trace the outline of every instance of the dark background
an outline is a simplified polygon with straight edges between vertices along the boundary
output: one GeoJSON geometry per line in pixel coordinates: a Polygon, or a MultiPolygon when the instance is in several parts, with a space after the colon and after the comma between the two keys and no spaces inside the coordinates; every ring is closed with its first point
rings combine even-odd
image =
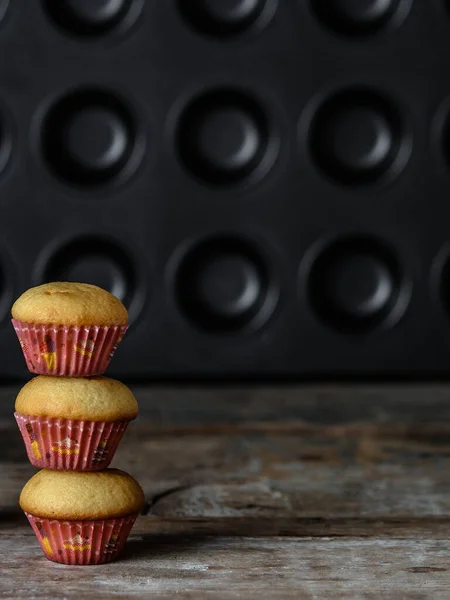
{"type": "Polygon", "coordinates": [[[88,281],[109,289],[128,305],[132,327],[111,365],[110,374],[127,379],[283,379],[411,377],[447,377],[450,351],[449,290],[450,142],[450,10],[444,0],[0,0],[0,345],[2,378],[26,378],[27,372],[8,317],[12,302],[26,287],[50,280],[88,281]]]}

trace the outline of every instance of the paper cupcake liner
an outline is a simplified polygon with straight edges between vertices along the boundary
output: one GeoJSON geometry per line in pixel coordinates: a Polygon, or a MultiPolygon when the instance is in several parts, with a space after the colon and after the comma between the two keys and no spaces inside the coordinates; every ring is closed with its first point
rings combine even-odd
{"type": "Polygon", "coordinates": [[[43,325],[26,323],[13,319],[12,323],[19,339],[28,369],[33,373],[44,375],[71,376],[89,376],[100,375],[105,372],[114,353],[127,330],[128,326],[65,326],[43,325]]]}
{"type": "Polygon", "coordinates": [[[52,561],[69,565],[95,565],[114,561],[122,550],[127,538],[136,519],[137,514],[124,517],[99,520],[66,521],[51,519],[43,519],[25,512],[28,519],[37,537],[46,558],[52,561]]]}
{"type": "Polygon", "coordinates": [[[16,412],[14,415],[22,435],[31,464],[39,468],[47,468],[57,470],[94,471],[104,469],[110,464],[129,421],[99,422],[63,419],[59,418],[40,417],[24,415],[16,412]]]}

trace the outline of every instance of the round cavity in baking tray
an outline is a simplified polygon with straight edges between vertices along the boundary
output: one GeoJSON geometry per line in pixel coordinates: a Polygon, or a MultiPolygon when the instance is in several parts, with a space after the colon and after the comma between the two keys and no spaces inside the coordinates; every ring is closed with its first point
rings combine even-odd
{"type": "Polygon", "coordinates": [[[118,29],[129,23],[136,13],[139,2],[135,0],[44,0],[44,6],[48,15],[63,29],[72,34],[83,36],[100,36],[118,29]]]}
{"type": "Polygon", "coordinates": [[[217,36],[226,36],[239,34],[258,26],[267,21],[266,16],[273,12],[275,0],[178,0],[178,5],[181,13],[189,24],[195,29],[202,33],[217,36]]]}
{"type": "Polygon", "coordinates": [[[39,268],[38,278],[40,282],[63,281],[85,282],[97,285],[109,291],[123,301],[130,313],[130,320],[134,320],[137,315],[137,297],[139,293],[139,277],[135,262],[128,252],[117,243],[100,237],[92,236],[76,238],[54,249],[39,268]]]}
{"type": "Polygon", "coordinates": [[[49,111],[42,126],[42,150],[49,167],[61,178],[72,184],[83,186],[93,186],[107,184],[118,180],[129,174],[137,136],[137,127],[131,112],[122,102],[111,93],[100,90],[80,90],[66,96],[57,102],[49,111]]]}
{"type": "Polygon", "coordinates": [[[326,174],[342,184],[352,185],[369,184],[389,174],[395,174],[402,165],[398,159],[406,141],[402,119],[396,107],[388,100],[374,92],[362,89],[342,91],[325,100],[313,117],[309,133],[309,147],[313,160],[326,174]]]}
{"type": "Polygon", "coordinates": [[[193,100],[181,115],[177,130],[176,139],[177,150],[181,161],[195,176],[210,184],[222,186],[237,184],[261,176],[267,171],[274,159],[276,152],[275,139],[271,132],[268,118],[263,109],[256,100],[239,91],[224,89],[211,91],[193,100]]]}
{"type": "Polygon", "coordinates": [[[260,327],[270,318],[278,296],[278,287],[272,279],[270,269],[265,260],[259,252],[250,242],[234,237],[222,237],[202,241],[189,250],[183,257],[176,274],[175,288],[176,300],[185,316],[198,327],[211,333],[237,333],[254,331],[260,327]]]}
{"type": "Polygon", "coordinates": [[[313,8],[318,17],[326,26],[335,31],[342,34],[352,36],[365,35],[375,33],[390,23],[397,14],[402,5],[405,4],[405,0],[311,0],[313,8]]]}
{"type": "Polygon", "coordinates": [[[403,280],[400,266],[394,254],[381,242],[375,239],[362,237],[349,237],[336,241],[324,249],[314,262],[310,271],[308,282],[308,290],[310,302],[321,319],[330,326],[338,330],[351,333],[364,333],[369,332],[384,324],[392,323],[399,318],[399,308],[404,308],[403,280]]]}

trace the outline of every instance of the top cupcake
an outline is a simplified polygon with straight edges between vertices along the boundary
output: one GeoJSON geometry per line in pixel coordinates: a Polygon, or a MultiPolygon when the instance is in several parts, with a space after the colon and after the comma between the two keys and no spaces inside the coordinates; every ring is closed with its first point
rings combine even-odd
{"type": "Polygon", "coordinates": [[[23,293],[12,307],[12,323],[16,332],[29,370],[35,374],[77,377],[100,375],[104,373],[128,326],[128,315],[126,309],[120,300],[108,292],[96,286],[84,283],[52,282],[32,288],[23,293]]]}
{"type": "Polygon", "coordinates": [[[128,324],[128,312],[120,300],[105,290],[94,285],[83,283],[59,282],[52,282],[28,289],[17,299],[12,308],[12,316],[15,320],[27,323],[48,325],[85,326],[123,326],[128,324]]]}

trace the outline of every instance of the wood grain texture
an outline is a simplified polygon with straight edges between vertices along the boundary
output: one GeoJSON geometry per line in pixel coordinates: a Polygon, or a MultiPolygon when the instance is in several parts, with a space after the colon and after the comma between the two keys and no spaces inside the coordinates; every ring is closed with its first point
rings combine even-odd
{"type": "Polygon", "coordinates": [[[0,461],[2,477],[0,488],[0,598],[61,598],[62,588],[66,598],[123,598],[149,595],[153,598],[251,598],[263,595],[273,598],[448,598],[450,551],[450,385],[416,386],[361,386],[226,388],[134,388],[141,405],[141,416],[128,430],[112,465],[132,473],[142,483],[148,502],[134,529],[123,560],[115,565],[87,568],[57,566],[45,560],[16,502],[20,489],[35,470],[29,464],[11,412],[17,388],[0,388],[0,461]]]}
{"type": "Polygon", "coordinates": [[[427,598],[448,600],[450,543],[427,538],[418,539],[412,546],[410,541],[393,539],[384,540],[311,538],[244,538],[240,537],[172,538],[133,535],[121,561],[114,564],[87,568],[56,565],[41,557],[40,552],[30,537],[2,536],[2,544],[8,547],[8,553],[2,553],[2,578],[0,582],[0,596],[6,598],[31,598],[54,599],[82,597],[87,599],[164,598],[304,598],[318,600],[326,598],[396,598],[416,600],[427,598]]]}

